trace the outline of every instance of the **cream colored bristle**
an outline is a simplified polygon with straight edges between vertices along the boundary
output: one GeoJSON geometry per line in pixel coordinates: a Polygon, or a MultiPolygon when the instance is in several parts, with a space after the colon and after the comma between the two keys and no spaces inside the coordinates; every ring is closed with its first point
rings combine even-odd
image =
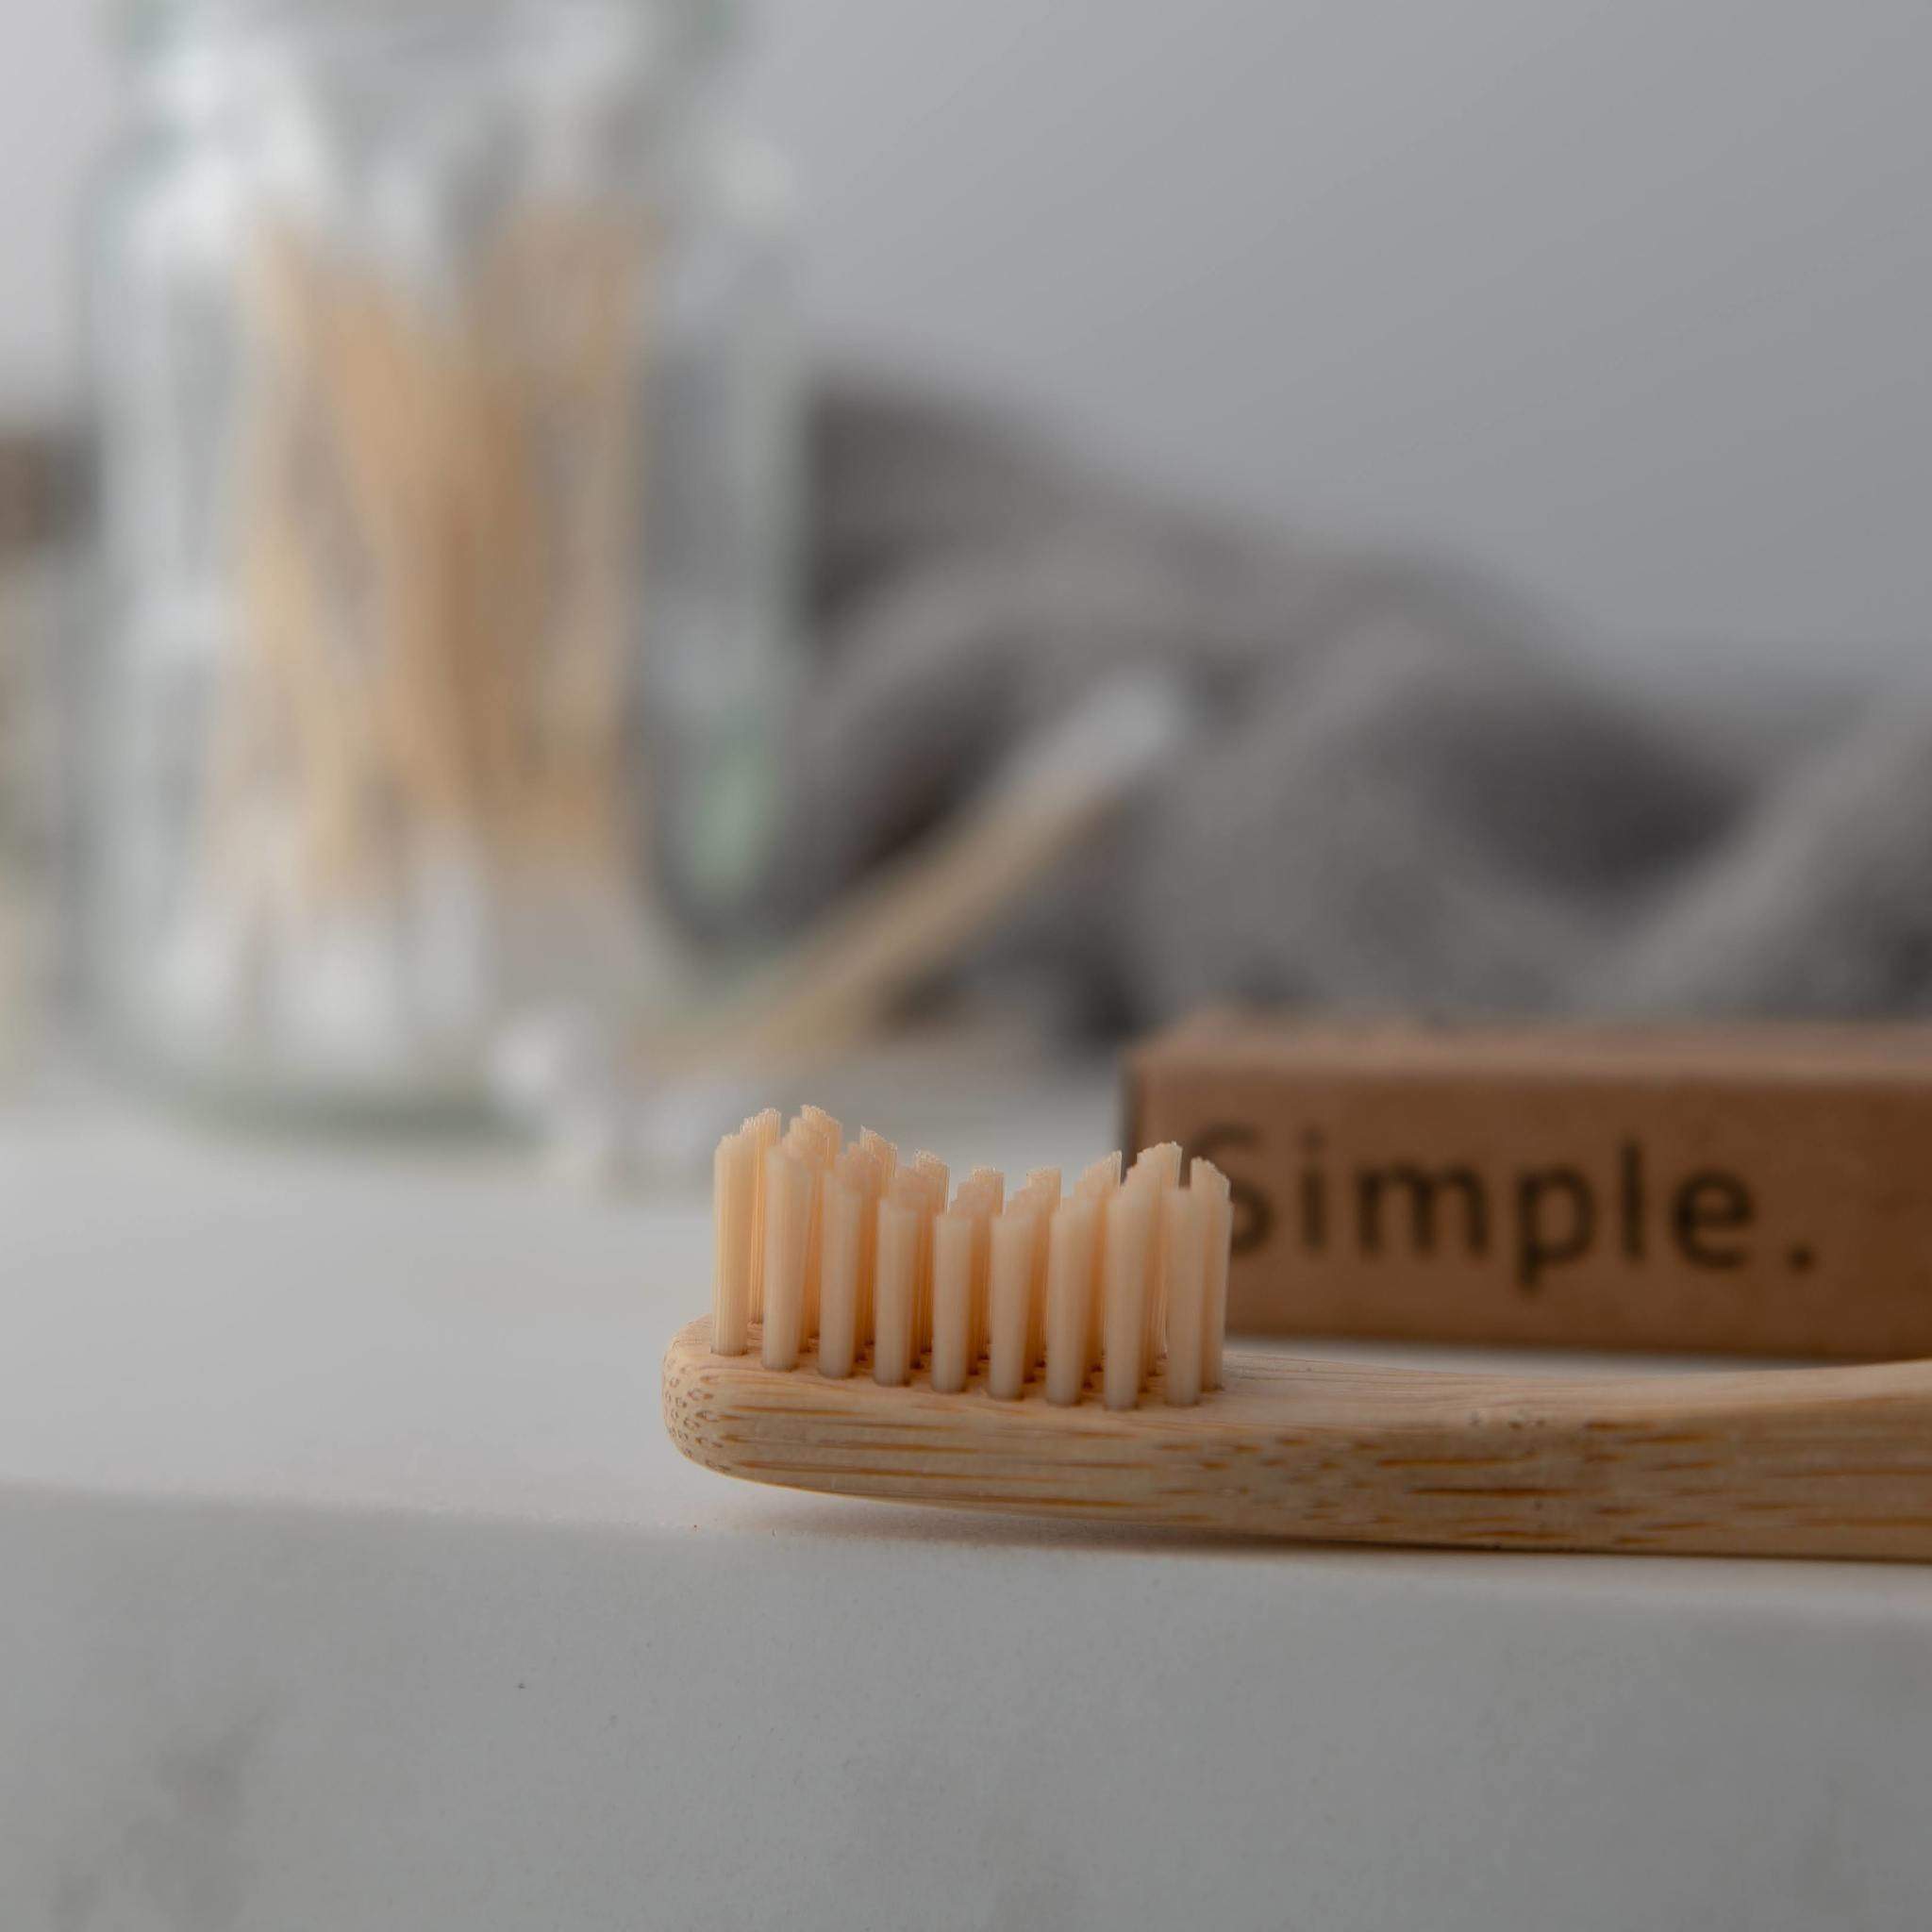
{"type": "Polygon", "coordinates": [[[1149,1257],[1142,1338],[1142,1374],[1151,1375],[1160,1356],[1165,1334],[1165,1247],[1161,1225],[1167,1191],[1179,1186],[1183,1153],[1178,1143],[1169,1141],[1144,1149],[1137,1156],[1129,1179],[1154,1188],[1158,1202],[1149,1232],[1149,1257]]]}
{"type": "Polygon", "coordinates": [[[1179,1186],[1183,1160],[1183,1151],[1178,1143],[1171,1141],[1158,1144],[1143,1150],[1136,1157],[1136,1169],[1145,1169],[1156,1176],[1163,1188],[1179,1186]]]}
{"type": "Polygon", "coordinates": [[[767,1369],[789,1369],[796,1367],[804,1339],[806,1249],[812,1189],[813,1172],[781,1146],[773,1149],[766,1158],[764,1278],[765,1301],[761,1358],[767,1369]]]}
{"type": "Polygon", "coordinates": [[[1143,1379],[1153,1373],[1157,1358],[1156,1337],[1162,1289],[1161,1203],[1164,1191],[1164,1165],[1145,1152],[1131,1166],[1123,1183],[1124,1191],[1146,1195],[1151,1204],[1143,1224],[1145,1242],[1144,1291],[1141,1300],[1141,1374],[1143,1379]]]}
{"type": "Polygon", "coordinates": [[[941,1393],[957,1393],[965,1388],[972,1362],[973,1307],[972,1302],[974,1222],[970,1211],[956,1208],[936,1217],[932,1225],[932,1286],[933,1325],[930,1372],[931,1387],[941,1393]]]}
{"type": "Polygon", "coordinates": [[[821,1255],[819,1276],[819,1370],[825,1376],[841,1379],[851,1374],[860,1343],[862,1231],[867,1203],[862,1168],[844,1160],[820,1183],[821,1255]]]}
{"type": "Polygon", "coordinates": [[[973,1299],[973,1353],[975,1365],[984,1358],[990,1343],[991,1238],[993,1221],[1002,1210],[1003,1180],[999,1186],[987,1189],[974,1217],[973,1299]]]}
{"type": "Polygon", "coordinates": [[[1122,1158],[1118,1151],[1092,1163],[1083,1171],[1074,1188],[1074,1197],[1094,1201],[1103,1218],[1096,1230],[1094,1288],[1089,1303],[1089,1328],[1086,1345],[1089,1368],[1100,1359],[1102,1351],[1104,1297],[1099,1274],[1103,1259],[1105,1207],[1123,1185],[1122,1158]]]}
{"type": "Polygon", "coordinates": [[[1055,1176],[1055,1185],[1050,1187],[1044,1178],[1031,1179],[1013,1195],[1008,1205],[1008,1208],[1023,1208],[1038,1213],[1050,1215],[1059,1203],[1060,1196],[1055,1176]]]}
{"type": "Polygon", "coordinates": [[[988,1300],[990,1290],[990,1231],[991,1219],[1003,1210],[1004,1176],[997,1170],[983,1168],[975,1169],[958,1190],[955,1208],[970,1216],[974,1228],[971,1274],[968,1360],[976,1367],[988,1345],[988,1300]]]}
{"type": "Polygon", "coordinates": [[[1105,1198],[1122,1183],[1122,1157],[1117,1151],[1090,1164],[1081,1174],[1074,1191],[1076,1195],[1087,1198],[1105,1198]]]}
{"type": "Polygon", "coordinates": [[[852,1156],[852,1177],[862,1194],[858,1296],[858,1308],[857,1330],[859,1349],[869,1344],[874,1331],[874,1278],[877,1240],[877,1206],[884,1193],[889,1173],[880,1157],[861,1140],[852,1156]]]}
{"type": "Polygon", "coordinates": [[[1151,1236],[1157,1220],[1159,1198],[1153,1186],[1131,1181],[1112,1193],[1105,1208],[1102,1274],[1103,1291],[1102,1376],[1104,1400],[1109,1408],[1127,1408],[1137,1405],[1144,1373],[1143,1341],[1149,1288],[1151,1236]]]}
{"type": "Polygon", "coordinates": [[[762,1321],[765,1232],[765,1191],[767,1157],[779,1140],[780,1117],[777,1108],[767,1108],[745,1124],[752,1136],[751,1164],[755,1195],[750,1247],[751,1261],[750,1317],[754,1322],[762,1321]]]}
{"type": "Polygon", "coordinates": [[[1004,1204],[1003,1177],[993,1171],[975,1170],[959,1185],[955,1197],[956,1204],[975,1214],[993,1214],[1002,1210],[1004,1204]]]}
{"type": "Polygon", "coordinates": [[[1045,1394],[1050,1403],[1067,1407],[1078,1402],[1091,1366],[1090,1331],[1091,1326],[1097,1232],[1100,1209],[1091,1198],[1076,1198],[1063,1202],[1053,1215],[1050,1231],[1045,1303],[1045,1394]]]}
{"type": "Polygon", "coordinates": [[[1043,1192],[1035,1218],[1034,1248],[1029,1293],[1028,1373],[1044,1369],[1047,1291],[1052,1221],[1059,1204],[1058,1197],[1049,1202],[1043,1192]]]}
{"type": "Polygon", "coordinates": [[[1159,1357],[1165,1335],[1167,1290],[1166,1243],[1165,1225],[1169,1198],[1176,1190],[1160,1178],[1160,1170],[1156,1170],[1157,1179],[1150,1186],[1155,1204],[1150,1242],[1145,1302],[1143,1307],[1141,1341],[1143,1378],[1152,1374],[1159,1357]]]}
{"type": "Polygon", "coordinates": [[[898,1176],[878,1205],[874,1283],[874,1380],[885,1386],[899,1386],[909,1380],[915,1351],[921,1253],[931,1220],[925,1189],[908,1174],[898,1176]]]}
{"type": "Polygon", "coordinates": [[[1036,1238],[1042,1217],[1022,1192],[1014,1204],[990,1222],[988,1390],[1000,1400],[1018,1399],[1033,1364],[1033,1340],[1038,1324],[1034,1303],[1036,1238]]]}
{"type": "Polygon", "coordinates": [[[1214,1204],[1201,1192],[1169,1187],[1161,1199],[1162,1272],[1166,1299],[1165,1401],[1174,1406],[1191,1406],[1199,1400],[1203,1386],[1205,1222],[1214,1204]]]}
{"type": "Polygon", "coordinates": [[[913,1347],[915,1360],[930,1350],[932,1336],[932,1222],[946,1208],[950,1183],[948,1166],[927,1151],[915,1156],[911,1173],[924,1187],[927,1205],[922,1227],[917,1277],[916,1315],[913,1347]]]}
{"type": "Polygon", "coordinates": [[[1208,1160],[1195,1158],[1190,1167],[1190,1188],[1203,1199],[1202,1230],[1203,1266],[1201,1379],[1204,1390],[1213,1391],[1223,1387],[1223,1360],[1232,1236],[1232,1204],[1229,1179],[1208,1160]]]}
{"type": "Polygon", "coordinates": [[[858,1144],[860,1152],[864,1153],[877,1164],[883,1184],[889,1183],[893,1177],[899,1163],[899,1154],[896,1145],[869,1128],[862,1128],[858,1144]]]}
{"type": "Polygon", "coordinates": [[[828,1141],[824,1124],[807,1122],[804,1162],[809,1172],[806,1241],[806,1263],[803,1304],[802,1338],[810,1341],[819,1333],[821,1294],[823,1191],[838,1152],[837,1124],[825,1116],[821,1123],[829,1123],[832,1137],[828,1141]]]}
{"type": "Polygon", "coordinates": [[[755,1145],[750,1124],[720,1141],[714,1158],[714,1246],[713,1347],[720,1355],[741,1355],[747,1351],[751,1315],[752,1245],[756,1199],[753,1166],[755,1145]]]}

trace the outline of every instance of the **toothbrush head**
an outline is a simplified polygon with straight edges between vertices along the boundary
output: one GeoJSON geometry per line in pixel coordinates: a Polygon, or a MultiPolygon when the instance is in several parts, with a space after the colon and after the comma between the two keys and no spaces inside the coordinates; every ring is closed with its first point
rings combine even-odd
{"type": "Polygon", "coordinates": [[[1190,1407],[1221,1386],[1232,1216],[1228,1180],[1203,1158],[1186,1166],[1177,1143],[1145,1149],[1126,1167],[1118,1151],[1091,1164],[1065,1191],[1058,1170],[1035,1170],[1010,1196],[998,1170],[978,1168],[951,1191],[948,1167],[928,1152],[903,1160],[897,1148],[868,1129],[846,1144],[838,1120],[807,1107],[782,1130],[769,1109],[721,1140],[714,1159],[715,1257],[710,1351],[724,1357],[757,1353],[764,1368],[902,1387],[924,1383],[941,1395],[978,1390],[996,1402],[1020,1402],[1033,1386],[1048,1404],[1068,1408],[1095,1398],[1108,1409],[1133,1409],[1151,1392],[1171,1407],[1190,1407]]]}

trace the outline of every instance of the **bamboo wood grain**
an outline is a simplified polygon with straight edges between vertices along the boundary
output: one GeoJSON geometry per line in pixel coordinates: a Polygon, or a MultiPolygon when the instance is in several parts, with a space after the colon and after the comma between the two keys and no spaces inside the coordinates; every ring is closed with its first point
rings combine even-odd
{"type": "Polygon", "coordinates": [[[795,1371],[767,1371],[758,1356],[713,1356],[708,1316],[679,1331],[663,1359],[663,1411],[668,1431],[685,1456],[724,1474],[797,1488],[950,1506],[1303,1540],[1459,1547],[1909,1559],[1932,1559],[1932,1360],[1815,1369],[1578,1378],[1473,1374],[1229,1353],[1224,1389],[1184,1409],[1151,1398],[1128,1412],[1108,1411],[1093,1393],[1074,1407],[1051,1407],[1034,1382],[1017,1402],[993,1401],[978,1375],[963,1393],[935,1394],[920,1371],[908,1388],[822,1375],[808,1348],[795,1371]]]}

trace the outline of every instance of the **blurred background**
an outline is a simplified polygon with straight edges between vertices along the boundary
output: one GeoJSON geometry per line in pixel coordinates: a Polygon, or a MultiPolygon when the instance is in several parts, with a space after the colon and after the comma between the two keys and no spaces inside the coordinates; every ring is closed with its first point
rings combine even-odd
{"type": "MultiPolygon", "coordinates": [[[[54,552],[81,565],[15,618],[11,659],[10,901],[58,857],[71,916],[42,976],[185,1087],[556,1114],[678,1079],[742,1084],[845,1051],[914,1015],[1015,1015],[1027,1041],[1110,1039],[1217,998],[1458,1010],[1909,1012],[1932,998],[1932,729],[1916,696],[1932,605],[1927,121],[1920,95],[1932,19],[1907,1],[1465,6],[822,1],[562,8],[345,8],[175,3],[104,10],[17,0],[0,25],[0,364],[16,587],[54,552]],[[443,598],[418,691],[496,681],[505,716],[550,717],[551,791],[487,778],[489,724],[396,723],[378,755],[282,723],[249,641],[294,633],[261,560],[341,520],[300,462],[363,475],[361,562],[309,625],[326,655],[384,598],[443,598]],[[373,348],[375,386],[290,408],[288,502],[267,513],[258,405],[341,319],[375,287],[446,329],[373,348]],[[503,284],[470,415],[383,442],[384,395],[408,397],[486,333],[475,291],[503,284]],[[395,532],[480,460],[527,509],[404,542],[395,532]],[[619,238],[509,246],[532,207],[619,238]],[[621,291],[623,347],[595,346],[598,275],[621,291]],[[596,636],[600,671],[558,673],[558,638],[596,636]],[[318,804],[317,758],[360,804],[318,804]],[[239,760],[251,807],[209,805],[239,760]],[[21,727],[31,687],[56,737],[21,727]]],[[[412,616],[355,648],[409,658],[412,616]]],[[[380,708],[351,677],[321,708],[380,708]]]]}
{"type": "MultiPolygon", "coordinates": [[[[1122,1047],[1187,1015],[1235,1001],[1299,1015],[1932,1016],[1932,8],[1925,0],[0,0],[0,1929],[928,1923],[1923,1926],[1924,1579],[1899,1566],[1462,1567],[1451,1554],[1280,1562],[1122,1523],[947,1527],[722,1483],[659,1428],[658,1359],[715,1278],[714,1147],[746,1114],[812,1102],[956,1173],[1073,1174],[1123,1134],[1122,1047]]],[[[1612,1256],[1607,1191],[1572,1195],[1575,1256],[1605,1202],[1593,1284],[1534,1303],[1633,1336],[1618,1289],[1645,1254],[1656,1307],[1769,1306],[1783,1241],[1730,1279],[1662,1273],[1699,1228],[1729,1234],[1749,1200],[1716,1102],[1683,1101],[1681,1190],[1659,1153],[1578,1107],[1579,1159],[1614,1163],[1624,1244],[1612,1256]]],[[[1909,1258],[1846,1229],[1872,1307],[1916,1306],[1909,1258]]],[[[1430,1174],[1398,1164],[1418,1252],[1434,1246],[1430,1174]]],[[[1432,1159],[1505,1158],[1484,1120],[1432,1159]]],[[[1857,1150],[1834,1145],[1818,1185],[1852,1192],[1857,1150]]],[[[1814,1130],[1868,1117],[1831,1091],[1814,1130]]]]}
{"type": "MultiPolygon", "coordinates": [[[[747,1113],[810,1103],[969,1174],[1082,1168],[1122,1134],[1124,1042],[1224,1002],[1303,1014],[1932,1017],[1932,5],[1874,0],[0,0],[0,1928],[554,1926],[664,1924],[895,1923],[889,1895],[950,1923],[1501,1926],[1923,1926],[1925,1582],[1902,1565],[1630,1567],[1256,1552],[783,1499],[684,1463],[659,1424],[658,1354],[714,1278],[713,1147],[747,1113]]],[[[1639,1200],[1637,1123],[1576,1112],[1627,1229],[1571,1308],[1609,1335],[1626,1267],[1688,1311],[1776,1302],[1783,1241],[1713,1295],[1662,1257],[1733,1228],[1728,1124],[1690,1088],[1678,1138],[1705,1171],[1639,1200]]],[[[1848,1227],[1840,1269],[1872,1270],[1873,1312],[1917,1306],[1911,1259],[1848,1227]]],[[[1417,1251],[1433,1246],[1434,1179],[1406,1163],[1417,1251]]],[[[1856,1193],[1857,1150],[1836,1145],[1813,1179],[1856,1193]]],[[[1482,1117],[1442,1155],[1503,1156],[1482,1117]]],[[[1868,1117],[1833,1091],[1814,1132],[1868,1117]]]]}
{"type": "MultiPolygon", "coordinates": [[[[794,169],[800,288],[816,349],[1018,403],[1149,479],[1272,517],[1462,545],[1550,597],[1603,652],[1651,664],[1695,654],[1731,668],[1840,666],[1904,669],[1923,642],[1932,575],[1919,530],[1932,452],[1932,403],[1921,372],[1932,273],[1920,200],[1932,145],[1913,84],[1932,47],[1932,22],[1907,0],[1861,0],[1826,13],[1793,0],[1547,8],[1496,0],[1443,10],[1401,0],[1357,8],[1233,0],[1187,13],[1145,0],[1055,7],[763,0],[750,20],[739,83],[748,114],[794,169]]],[[[0,185],[0,383],[16,418],[78,404],[84,377],[75,335],[75,201],[115,128],[121,78],[105,9],[19,0],[7,9],[0,87],[8,163],[0,185]]]]}

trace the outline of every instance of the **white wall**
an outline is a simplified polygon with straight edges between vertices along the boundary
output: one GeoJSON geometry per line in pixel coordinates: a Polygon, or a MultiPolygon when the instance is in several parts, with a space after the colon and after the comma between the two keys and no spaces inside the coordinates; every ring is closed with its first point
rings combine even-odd
{"type": "MultiPolygon", "coordinates": [[[[1912,663],[1932,637],[1932,8],[1922,0],[768,0],[747,99],[798,166],[808,306],[820,339],[843,354],[1016,396],[1151,475],[1289,520],[1413,535],[1500,561],[1612,646],[1757,660],[1912,663]]],[[[65,0],[6,0],[0,24],[0,387],[63,375],[56,208],[102,116],[103,69],[84,55],[90,11],[65,0]]]]}
{"type": "Polygon", "coordinates": [[[0,410],[10,416],[43,412],[53,398],[70,394],[76,376],[72,331],[79,256],[74,232],[75,204],[84,192],[88,167],[113,125],[115,75],[104,44],[102,23],[109,9],[79,0],[0,0],[0,410]]]}

